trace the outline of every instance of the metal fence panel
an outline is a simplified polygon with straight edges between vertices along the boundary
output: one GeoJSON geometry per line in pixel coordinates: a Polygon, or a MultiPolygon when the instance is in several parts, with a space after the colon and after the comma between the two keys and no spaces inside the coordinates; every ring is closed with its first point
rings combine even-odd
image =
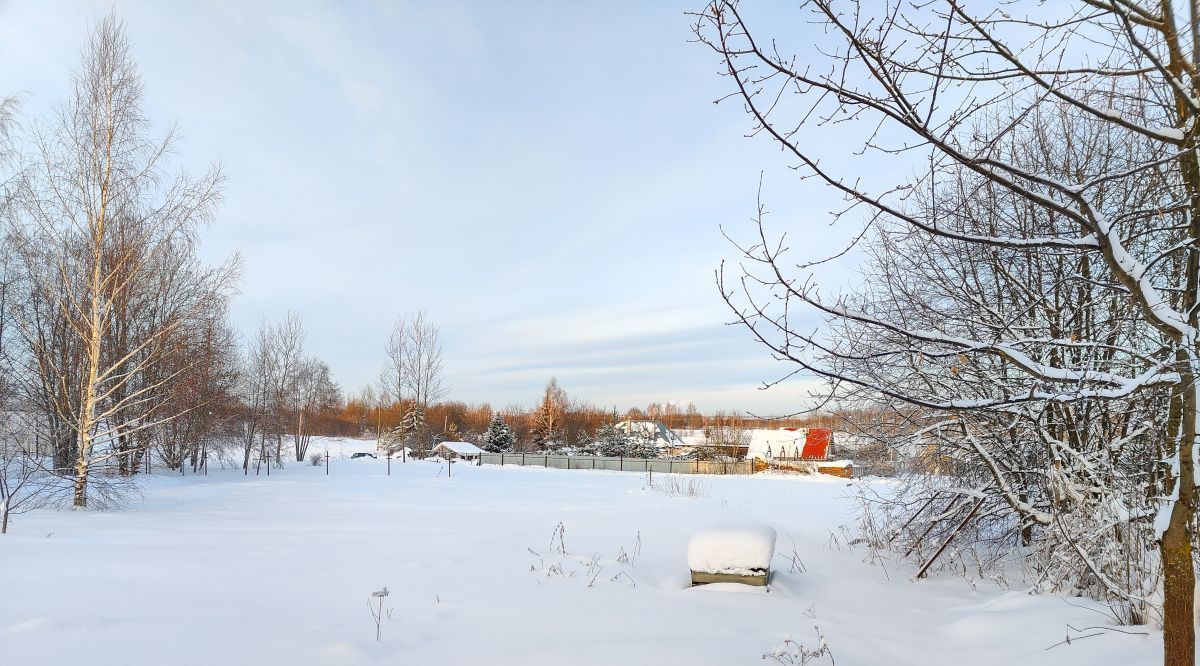
{"type": "Polygon", "coordinates": [[[623,471],[623,462],[620,458],[602,457],[597,457],[596,459],[597,469],[600,469],[614,471],[623,471]]]}
{"type": "Polygon", "coordinates": [[[652,460],[646,460],[648,471],[651,471],[661,473],[671,473],[672,467],[672,461],[652,460]]]}
{"type": "Polygon", "coordinates": [[[717,461],[673,460],[592,456],[572,456],[548,454],[494,453],[483,453],[480,458],[481,464],[498,465],[518,465],[568,470],[590,469],[646,473],[650,471],[661,473],[690,474],[753,474],[753,463],[749,461],[727,462],[717,461]]]}

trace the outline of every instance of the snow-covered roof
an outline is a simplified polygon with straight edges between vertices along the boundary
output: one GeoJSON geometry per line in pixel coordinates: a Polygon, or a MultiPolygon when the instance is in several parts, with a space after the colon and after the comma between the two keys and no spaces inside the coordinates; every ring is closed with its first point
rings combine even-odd
{"type": "Polygon", "coordinates": [[[649,437],[668,446],[676,446],[685,445],[683,439],[676,433],[659,421],[651,420],[627,420],[617,423],[618,430],[631,434],[637,434],[649,437]]]}
{"type": "Polygon", "coordinates": [[[460,455],[477,455],[483,453],[482,449],[468,442],[452,442],[448,441],[439,443],[434,449],[435,451],[439,450],[448,451],[460,455]]]}

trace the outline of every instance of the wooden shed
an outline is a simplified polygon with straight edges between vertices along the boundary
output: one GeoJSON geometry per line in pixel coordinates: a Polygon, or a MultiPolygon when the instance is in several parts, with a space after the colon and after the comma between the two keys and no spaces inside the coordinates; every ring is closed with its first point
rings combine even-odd
{"type": "Polygon", "coordinates": [[[447,460],[460,460],[472,462],[478,462],[483,451],[475,445],[468,442],[451,442],[441,442],[432,449],[432,454],[447,460]]]}

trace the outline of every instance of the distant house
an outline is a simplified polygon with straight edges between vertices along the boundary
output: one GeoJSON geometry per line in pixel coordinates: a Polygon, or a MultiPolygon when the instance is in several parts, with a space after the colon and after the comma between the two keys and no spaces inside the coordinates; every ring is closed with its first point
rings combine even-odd
{"type": "Polygon", "coordinates": [[[432,454],[447,460],[462,460],[475,462],[479,460],[483,451],[475,445],[467,442],[447,442],[440,443],[432,449],[432,454]]]}
{"type": "MultiPolygon", "coordinates": [[[[785,440],[776,453],[768,446],[766,458],[771,462],[762,461],[763,468],[771,468],[808,473],[814,472],[848,478],[853,478],[854,466],[850,460],[833,460],[833,446],[834,434],[831,428],[810,428],[805,430],[802,445],[798,437],[790,442],[790,446],[785,440]]],[[[800,432],[796,429],[788,429],[792,432],[800,432]]]]}
{"type": "Polygon", "coordinates": [[[798,429],[790,428],[785,430],[791,433],[796,433],[796,437],[789,437],[774,442],[778,448],[774,450],[769,444],[764,457],[779,460],[794,460],[817,461],[830,460],[833,456],[833,430],[825,428],[818,428],[798,429]]]}
{"type": "Polygon", "coordinates": [[[676,433],[661,422],[653,420],[627,420],[616,423],[617,430],[632,435],[643,437],[653,442],[657,448],[662,449],[667,455],[674,455],[690,449],[689,445],[676,433]]]}

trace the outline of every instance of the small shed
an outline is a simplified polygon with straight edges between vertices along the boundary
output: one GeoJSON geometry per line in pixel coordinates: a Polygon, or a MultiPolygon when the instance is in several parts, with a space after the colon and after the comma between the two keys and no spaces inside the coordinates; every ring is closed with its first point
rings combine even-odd
{"type": "Polygon", "coordinates": [[[483,451],[475,445],[468,442],[452,442],[449,441],[440,443],[432,449],[433,455],[441,457],[447,460],[461,460],[474,462],[478,462],[483,451]]]}

